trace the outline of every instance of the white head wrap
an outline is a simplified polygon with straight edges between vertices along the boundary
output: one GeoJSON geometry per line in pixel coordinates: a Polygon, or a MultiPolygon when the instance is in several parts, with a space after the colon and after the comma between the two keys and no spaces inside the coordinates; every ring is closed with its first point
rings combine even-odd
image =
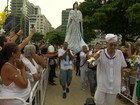
{"type": "Polygon", "coordinates": [[[110,43],[114,42],[117,42],[118,40],[118,39],[117,35],[112,34],[108,34],[105,36],[105,40],[108,42],[112,42],[110,43]]]}

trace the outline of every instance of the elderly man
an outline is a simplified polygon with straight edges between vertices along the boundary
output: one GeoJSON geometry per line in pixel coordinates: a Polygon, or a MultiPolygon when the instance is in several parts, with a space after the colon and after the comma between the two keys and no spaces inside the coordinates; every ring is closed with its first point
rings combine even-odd
{"type": "Polygon", "coordinates": [[[117,49],[117,42],[118,40],[117,35],[111,34],[107,34],[105,38],[107,43],[107,48],[105,49],[103,49],[94,54],[95,62],[96,65],[97,63],[97,89],[95,95],[95,101],[96,105],[114,105],[115,103],[116,95],[120,92],[121,84],[121,72],[122,68],[127,66],[123,55],[121,51],[117,49]],[[103,103],[106,102],[106,104],[103,103]]]}

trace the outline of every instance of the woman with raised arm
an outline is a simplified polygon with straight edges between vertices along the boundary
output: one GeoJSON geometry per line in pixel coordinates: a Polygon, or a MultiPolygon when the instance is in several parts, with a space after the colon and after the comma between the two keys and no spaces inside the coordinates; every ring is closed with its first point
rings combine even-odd
{"type": "MultiPolygon", "coordinates": [[[[0,36],[0,47],[2,48],[5,44],[10,43],[14,43],[18,36],[20,36],[22,34],[22,30],[19,30],[19,32],[15,34],[13,31],[11,32],[10,33],[8,37],[7,37],[4,35],[0,36]]],[[[31,39],[35,33],[36,32],[35,28],[33,28],[29,35],[28,36],[28,37],[23,40],[22,43],[21,43],[17,46],[21,49],[20,50],[24,48],[28,43],[31,39]]]]}

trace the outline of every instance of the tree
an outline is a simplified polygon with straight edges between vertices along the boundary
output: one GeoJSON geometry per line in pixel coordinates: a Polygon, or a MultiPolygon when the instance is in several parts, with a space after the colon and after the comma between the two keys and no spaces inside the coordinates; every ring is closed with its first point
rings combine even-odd
{"type": "Polygon", "coordinates": [[[60,45],[63,44],[65,36],[65,33],[56,31],[51,31],[53,32],[48,32],[46,36],[45,40],[51,42],[53,41],[56,45],[60,45]]]}
{"type": "Polygon", "coordinates": [[[33,43],[34,42],[38,42],[43,39],[43,37],[44,35],[38,32],[36,33],[35,34],[32,38],[33,43]]]}
{"type": "Polygon", "coordinates": [[[96,36],[96,32],[94,31],[93,22],[92,16],[94,13],[96,9],[97,8],[101,7],[102,3],[101,0],[86,0],[79,5],[79,9],[80,9],[83,15],[83,24],[84,34],[84,38],[85,42],[88,42],[92,40],[92,38],[95,38],[96,36]]]}
{"type": "MultiPolygon", "coordinates": [[[[85,30],[90,32],[91,30],[98,29],[102,31],[102,32],[106,34],[107,33],[121,34],[122,36],[122,41],[125,42],[125,40],[131,41],[135,41],[136,37],[140,34],[139,26],[140,28],[140,19],[139,21],[140,14],[139,16],[140,8],[139,6],[140,0],[111,0],[107,1],[107,0],[101,3],[101,0],[87,0],[81,5],[84,5],[89,6],[85,4],[91,3],[91,1],[95,3],[91,4],[90,5],[89,7],[85,7],[87,8],[91,7],[91,5],[95,8],[91,10],[93,11],[88,13],[90,14],[85,13],[84,9],[82,8],[85,6],[81,6],[82,9],[84,14],[83,13],[85,23],[83,24],[86,24],[86,28],[84,27],[86,29],[88,30],[85,30]]],[[[88,11],[87,9],[86,13],[88,11]]]]}
{"type": "Polygon", "coordinates": [[[129,7],[126,11],[126,16],[128,19],[129,23],[130,23],[132,28],[129,30],[131,30],[130,34],[131,32],[130,37],[134,36],[138,36],[136,37],[136,41],[140,36],[140,3],[137,3],[129,7]]]}

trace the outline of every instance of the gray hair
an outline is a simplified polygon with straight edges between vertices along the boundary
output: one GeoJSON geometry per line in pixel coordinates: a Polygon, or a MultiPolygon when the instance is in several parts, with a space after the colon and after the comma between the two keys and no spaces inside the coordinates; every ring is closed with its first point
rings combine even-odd
{"type": "Polygon", "coordinates": [[[26,57],[30,57],[32,54],[33,53],[37,52],[36,51],[36,47],[33,45],[26,45],[24,49],[24,56],[26,57]]]}

